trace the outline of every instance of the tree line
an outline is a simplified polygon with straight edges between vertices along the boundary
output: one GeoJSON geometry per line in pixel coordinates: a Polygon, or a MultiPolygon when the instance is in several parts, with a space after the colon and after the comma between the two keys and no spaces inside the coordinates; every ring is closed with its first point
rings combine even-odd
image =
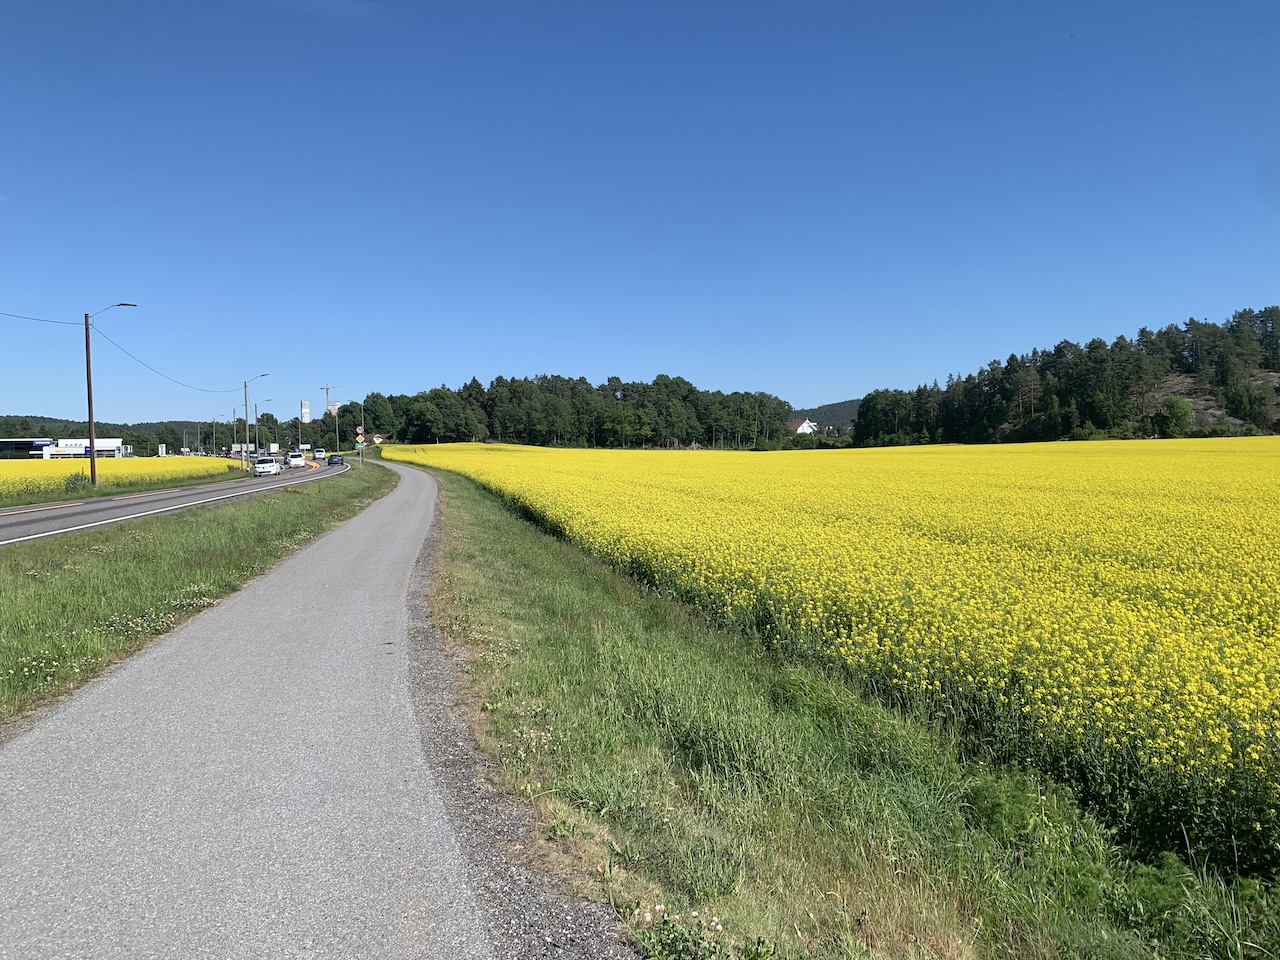
{"type": "MultiPolygon", "coordinates": [[[[548,374],[529,378],[496,378],[486,387],[475,378],[456,390],[441,386],[411,395],[372,393],[304,424],[296,418],[280,420],[265,410],[247,426],[250,444],[279,443],[282,450],[299,446],[352,448],[360,425],[370,439],[376,434],[398,442],[423,443],[491,440],[522,444],[586,447],[694,447],[776,449],[790,436],[785,424],[791,414],[790,404],[768,393],[701,391],[682,378],[660,375],[651,383],[622,381],[614,376],[602,385],[548,374]]],[[[184,450],[218,456],[236,450],[247,434],[244,418],[233,421],[163,422],[132,425],[98,423],[98,436],[121,436],[139,456],[154,455],[162,443],[172,455],[184,450]]],[[[28,436],[87,436],[87,423],[34,417],[0,417],[0,435],[28,436]]]]}
{"type": "Polygon", "coordinates": [[[1180,326],[1172,324],[1154,332],[1144,326],[1133,340],[1121,335],[1111,344],[1097,337],[1082,347],[1064,339],[1056,347],[992,361],[976,373],[909,390],[876,389],[860,401],[850,435],[854,445],[871,446],[939,442],[988,442],[1274,432],[1279,429],[1277,385],[1280,381],[1280,306],[1240,310],[1222,325],[1192,318],[1180,326]]]}
{"type": "MultiPolygon", "coordinates": [[[[363,405],[366,430],[408,443],[421,443],[489,440],[545,446],[600,447],[652,447],[777,448],[783,444],[792,407],[784,401],[768,393],[701,391],[684,378],[659,375],[652,383],[624,382],[614,376],[601,384],[555,375],[541,375],[530,378],[496,378],[486,387],[475,378],[456,390],[444,385],[412,395],[368,394],[363,405]]],[[[360,414],[360,404],[348,404],[339,409],[339,430],[353,430],[360,414]]]]}

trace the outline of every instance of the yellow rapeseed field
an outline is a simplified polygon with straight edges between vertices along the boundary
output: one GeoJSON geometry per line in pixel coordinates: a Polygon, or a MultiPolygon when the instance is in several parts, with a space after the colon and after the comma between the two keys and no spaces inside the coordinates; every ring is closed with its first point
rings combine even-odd
{"type": "MultiPolygon", "coordinates": [[[[240,471],[239,461],[207,457],[122,458],[97,458],[97,476],[99,488],[109,490],[116,488],[135,488],[141,484],[162,484],[201,478],[218,479],[226,476],[229,470],[240,471]]],[[[76,488],[75,481],[68,487],[68,479],[77,474],[84,476],[86,486],[89,473],[89,462],[82,458],[68,459],[0,460],[0,500],[11,501],[27,496],[40,496],[76,488]]]]}
{"type": "Polygon", "coordinates": [[[583,548],[727,620],[746,618],[785,642],[809,644],[845,661],[856,675],[898,698],[992,716],[1023,739],[1028,756],[1080,757],[1182,790],[1188,784],[1230,806],[1232,797],[1250,791],[1250,829],[1274,832],[1280,768],[1280,438],[1229,439],[777,452],[561,450],[473,444],[384,448],[384,456],[463,473],[528,508],[583,548]]]}

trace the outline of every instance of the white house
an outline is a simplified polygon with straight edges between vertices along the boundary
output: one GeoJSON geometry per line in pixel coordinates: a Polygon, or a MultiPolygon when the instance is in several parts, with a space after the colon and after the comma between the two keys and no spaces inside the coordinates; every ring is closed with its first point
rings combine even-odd
{"type": "Polygon", "coordinates": [[[818,432],[819,428],[818,424],[808,419],[796,419],[787,422],[787,427],[797,434],[812,434],[818,432]]]}

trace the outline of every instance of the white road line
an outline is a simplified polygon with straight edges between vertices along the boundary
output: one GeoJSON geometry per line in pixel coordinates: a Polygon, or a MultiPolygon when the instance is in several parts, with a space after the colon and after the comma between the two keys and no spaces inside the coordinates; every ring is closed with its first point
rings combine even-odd
{"type": "Polygon", "coordinates": [[[248,495],[252,493],[284,488],[296,483],[311,482],[324,477],[317,475],[298,480],[248,491],[241,491],[137,513],[128,515],[6,540],[0,541],[0,547],[61,534],[80,531],[106,525],[206,504],[248,495]]]}

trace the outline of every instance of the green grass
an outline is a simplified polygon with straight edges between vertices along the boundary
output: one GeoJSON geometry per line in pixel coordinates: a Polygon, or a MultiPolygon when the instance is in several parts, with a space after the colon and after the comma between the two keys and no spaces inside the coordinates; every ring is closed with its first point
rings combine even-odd
{"type": "Polygon", "coordinates": [[[0,562],[0,722],[67,693],[271,567],[280,558],[356,513],[395,486],[396,474],[380,469],[354,469],[336,476],[231,503],[209,506],[1,548],[0,562]]]}
{"type": "Polygon", "coordinates": [[[466,648],[477,708],[473,719],[503,785],[533,802],[544,855],[586,893],[612,903],[652,957],[847,957],[1273,957],[1280,954],[1280,903],[1271,887],[1252,881],[1227,882],[1186,867],[1172,855],[1147,866],[1127,860],[1105,829],[1078,808],[1069,792],[1026,773],[963,760],[956,742],[939,730],[864,700],[844,678],[821,665],[785,659],[746,636],[713,628],[688,609],[661,598],[504,509],[499,500],[463,478],[443,474],[442,527],[434,576],[433,611],[443,633],[466,648]]]}

